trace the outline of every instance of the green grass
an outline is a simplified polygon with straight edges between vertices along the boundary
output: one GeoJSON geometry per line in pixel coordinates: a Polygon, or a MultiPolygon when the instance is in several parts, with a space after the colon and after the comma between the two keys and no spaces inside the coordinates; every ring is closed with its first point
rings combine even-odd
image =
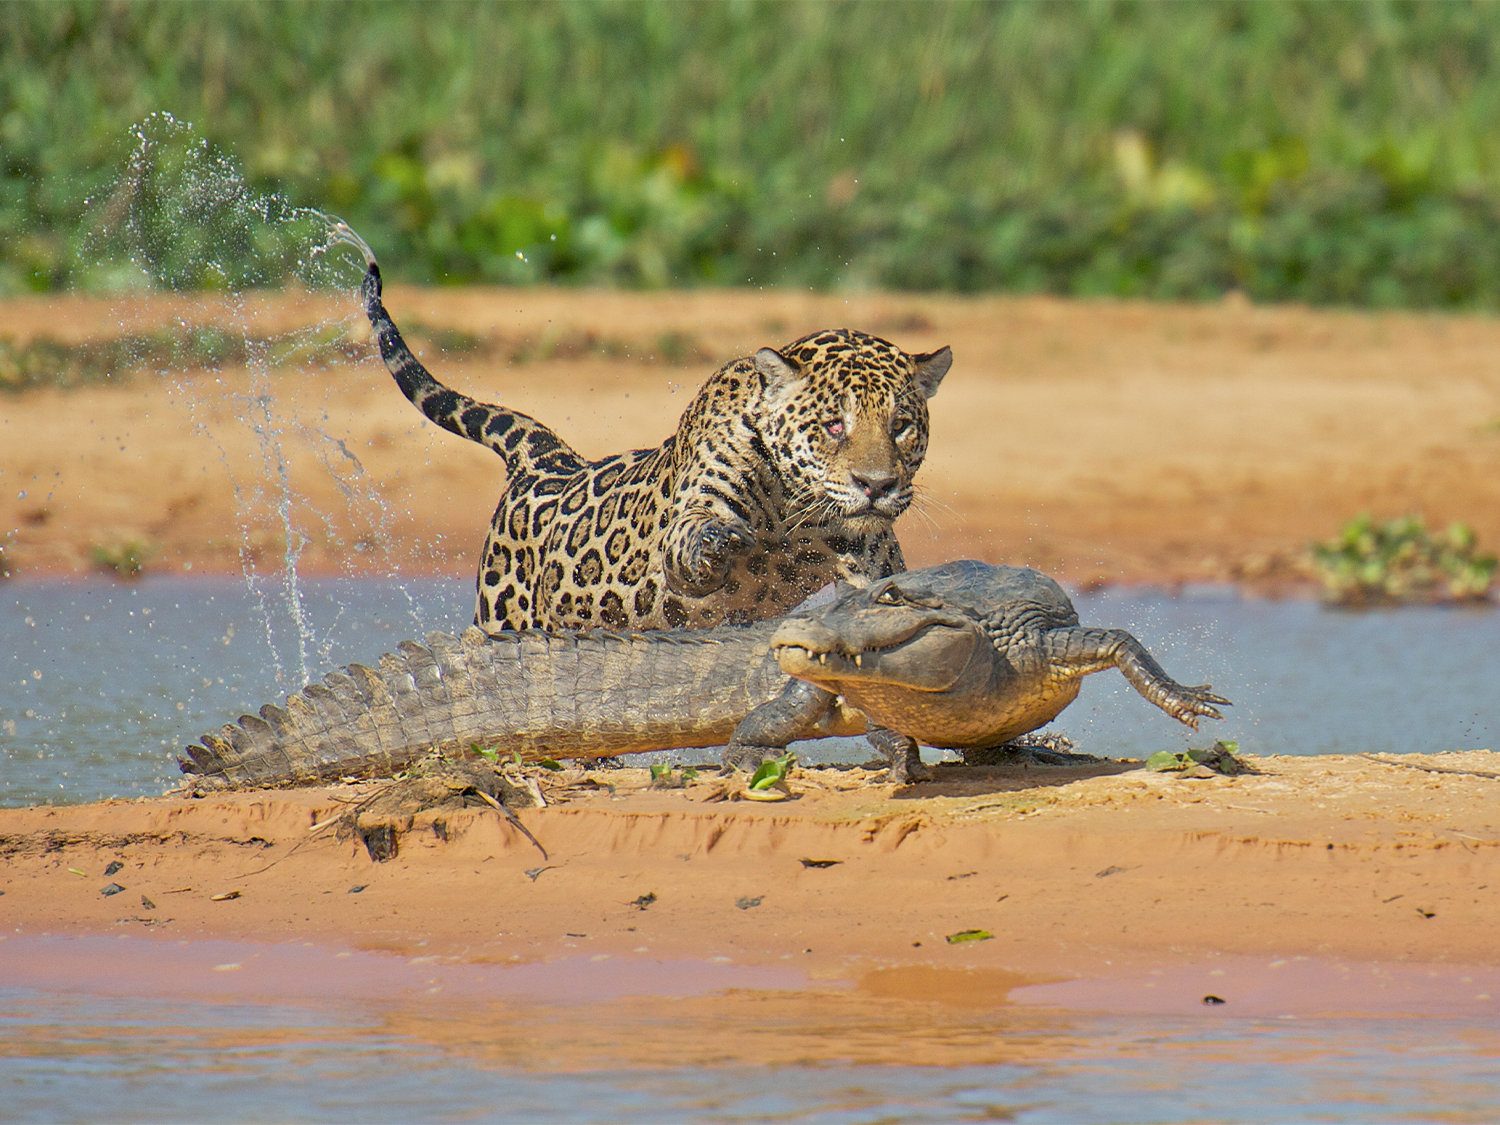
{"type": "MultiPolygon", "coordinates": [[[[113,220],[114,184],[133,146],[128,127],[160,109],[194,123],[214,153],[243,168],[256,191],[341,213],[376,247],[391,275],[421,282],[862,285],[1206,298],[1236,287],[1256,298],[1351,304],[1496,308],[1500,292],[1500,5],[1460,3],[745,3],[11,3],[0,5],[0,292],[116,284],[89,232],[113,220]]],[[[148,264],[160,283],[178,286],[274,284],[276,269],[209,270],[166,216],[175,256],[148,264]]],[[[206,244],[233,243],[246,229],[226,214],[202,225],[206,244]]]]}

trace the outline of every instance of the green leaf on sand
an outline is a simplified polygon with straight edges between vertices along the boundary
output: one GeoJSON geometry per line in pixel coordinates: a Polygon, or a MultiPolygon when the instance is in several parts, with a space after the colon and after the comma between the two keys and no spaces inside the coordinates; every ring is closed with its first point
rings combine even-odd
{"type": "Polygon", "coordinates": [[[945,940],[950,944],[988,940],[992,939],[994,935],[988,931],[981,929],[967,929],[947,936],[945,940]]]}
{"type": "Polygon", "coordinates": [[[752,776],[749,787],[753,791],[762,791],[770,789],[783,782],[790,772],[792,764],[796,759],[795,753],[788,753],[774,760],[763,762],[752,776]]]}

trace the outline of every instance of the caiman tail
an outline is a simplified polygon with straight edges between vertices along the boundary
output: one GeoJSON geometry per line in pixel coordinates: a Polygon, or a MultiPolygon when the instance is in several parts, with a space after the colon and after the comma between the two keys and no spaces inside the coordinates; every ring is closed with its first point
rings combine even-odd
{"type": "Polygon", "coordinates": [[[284,706],[267,705],[189,746],[179,762],[182,771],[226,787],[329,783],[343,777],[390,776],[433,750],[454,755],[475,745],[531,761],[547,758],[585,758],[727,743],[740,719],[778,695],[788,681],[768,652],[773,623],[756,626],[630,634],[519,632],[490,636],[472,627],[458,637],[434,631],[422,643],[404,642],[372,668],[356,663],[286,698],[284,706]]]}

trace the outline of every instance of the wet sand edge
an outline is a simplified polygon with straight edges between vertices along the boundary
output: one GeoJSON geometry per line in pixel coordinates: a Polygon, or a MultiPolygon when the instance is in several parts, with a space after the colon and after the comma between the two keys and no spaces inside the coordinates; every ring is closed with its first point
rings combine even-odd
{"type": "Polygon", "coordinates": [[[130,934],[176,940],[301,941],[501,963],[638,954],[794,967],[814,979],[847,979],[878,968],[907,965],[1008,972],[1053,979],[1097,975],[1106,962],[1132,972],[1160,958],[1237,956],[1496,965],[1493,935],[1500,924],[1500,827],[1496,801],[1500,754],[1477,752],[1389,757],[1251,758],[1254,775],[1202,778],[1134,771],[942,767],[934,783],[895,789],[863,770],[803,770],[792,782],[794,799],[772,804],[708,800],[711,784],[652,791],[645,769],[579,773],[595,785],[520,814],[548,857],[492,812],[468,809],[420,813],[402,835],[396,858],[377,863],[356,837],[323,827],[371,787],[271,790],[0,810],[0,910],[6,934],[130,934]],[[950,941],[969,930],[991,936],[950,941]]]}

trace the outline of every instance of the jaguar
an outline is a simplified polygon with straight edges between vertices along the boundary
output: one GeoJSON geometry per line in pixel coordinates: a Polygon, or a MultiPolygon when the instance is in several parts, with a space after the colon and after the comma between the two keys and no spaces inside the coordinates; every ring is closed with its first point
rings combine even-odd
{"type": "Polygon", "coordinates": [[[862,585],[907,569],[892,524],[913,502],[913,479],[928,449],[929,401],[951,365],[951,349],[912,355],[877,337],[848,329],[827,330],[726,363],[702,386],[663,445],[586,460],[545,424],[512,409],[480,402],[437,381],[408,347],[383,304],[381,275],[374,255],[365,247],[364,307],[385,364],[406,397],[434,424],[493,449],[506,463],[505,490],[495,510],[478,568],[475,624],[491,635],[513,629],[620,630],[744,624],[781,615],[833,580],[862,585]]]}

